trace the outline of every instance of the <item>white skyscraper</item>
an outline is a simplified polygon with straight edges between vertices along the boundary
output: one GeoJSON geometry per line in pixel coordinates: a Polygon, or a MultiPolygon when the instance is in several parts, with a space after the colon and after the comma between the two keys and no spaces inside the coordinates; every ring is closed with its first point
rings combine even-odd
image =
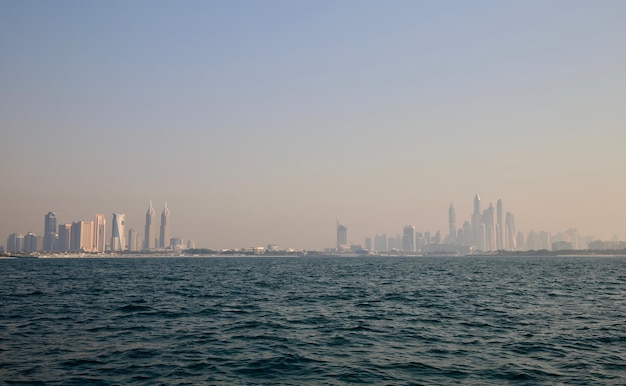
{"type": "Polygon", "coordinates": [[[125,214],[113,214],[112,223],[111,251],[116,252],[120,252],[125,250],[125,214]]]}
{"type": "Polygon", "coordinates": [[[96,252],[100,253],[104,253],[106,248],[106,218],[104,214],[96,214],[94,224],[94,248],[96,252]]]}

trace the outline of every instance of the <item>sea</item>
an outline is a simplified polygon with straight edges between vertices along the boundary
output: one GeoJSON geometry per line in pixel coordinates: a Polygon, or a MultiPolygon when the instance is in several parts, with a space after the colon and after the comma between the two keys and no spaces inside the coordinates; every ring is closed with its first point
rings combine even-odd
{"type": "Polygon", "coordinates": [[[626,385],[626,257],[484,256],[372,257],[259,257],[0,259],[0,383],[6,385],[453,385],[626,385]]]}

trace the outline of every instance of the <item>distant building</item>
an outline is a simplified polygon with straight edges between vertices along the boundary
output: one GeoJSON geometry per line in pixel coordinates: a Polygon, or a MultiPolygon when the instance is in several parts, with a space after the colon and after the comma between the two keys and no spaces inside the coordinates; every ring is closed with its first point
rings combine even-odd
{"type": "Polygon", "coordinates": [[[166,202],[163,210],[161,216],[160,235],[159,248],[167,248],[171,245],[170,236],[170,213],[168,207],[166,202]]]}
{"type": "Polygon", "coordinates": [[[93,240],[94,232],[94,226],[92,221],[87,222],[85,221],[80,221],[76,222],[73,222],[71,226],[71,235],[70,250],[74,252],[93,252],[94,250],[93,240]]]}
{"type": "Polygon", "coordinates": [[[156,213],[152,205],[152,201],[150,201],[148,211],[147,209],[145,220],[144,246],[143,247],[144,250],[149,250],[154,249],[157,247],[155,243],[156,237],[156,228],[155,219],[156,213]]]}
{"type": "Polygon", "coordinates": [[[94,224],[94,251],[100,253],[104,253],[106,250],[106,216],[103,214],[96,214],[94,224]]]}
{"type": "Polygon", "coordinates": [[[347,228],[337,222],[337,250],[341,250],[342,248],[347,246],[347,228]]]}
{"type": "Polygon", "coordinates": [[[141,250],[140,245],[141,245],[138,232],[131,228],[128,232],[128,250],[131,252],[136,252],[141,250]]]}
{"type": "Polygon", "coordinates": [[[496,215],[495,210],[491,202],[489,206],[483,213],[482,219],[484,227],[484,246],[482,250],[487,251],[496,251],[496,215]]]}
{"type": "Polygon", "coordinates": [[[457,240],[456,217],[454,205],[451,202],[449,209],[449,237],[449,243],[455,245],[453,244],[457,244],[457,240]]]}
{"type": "Polygon", "coordinates": [[[125,250],[125,214],[113,214],[112,223],[112,234],[110,247],[112,252],[120,252],[125,250]]]}
{"type": "Polygon", "coordinates": [[[552,250],[555,251],[570,250],[574,249],[572,243],[570,242],[563,241],[559,241],[552,244],[552,250]]]}
{"type": "Polygon", "coordinates": [[[20,233],[13,233],[8,236],[7,243],[7,252],[13,252],[18,253],[23,251],[24,249],[24,237],[25,236],[20,233]]]}
{"type": "Polygon", "coordinates": [[[505,245],[504,249],[511,251],[514,251],[518,249],[517,241],[515,236],[516,232],[514,216],[509,212],[506,213],[505,228],[505,236],[504,241],[505,245]]]}
{"type": "Polygon", "coordinates": [[[184,244],[184,240],[181,238],[171,238],[168,243],[169,245],[167,246],[171,246],[173,250],[179,250],[183,249],[184,244]]]}
{"type": "Polygon", "coordinates": [[[503,213],[502,200],[498,198],[496,209],[496,228],[495,226],[496,234],[496,250],[502,250],[506,249],[504,239],[504,228],[503,213]]]}
{"type": "Polygon", "coordinates": [[[58,226],[58,237],[56,249],[57,252],[67,252],[70,250],[71,242],[71,224],[62,224],[58,226]]]}
{"type": "Polygon", "coordinates": [[[385,233],[381,235],[376,235],[375,237],[374,244],[375,242],[374,248],[376,252],[387,251],[388,249],[387,241],[387,237],[385,233]]]}
{"type": "Polygon", "coordinates": [[[468,246],[468,247],[473,245],[472,228],[472,227],[469,221],[465,221],[463,224],[463,236],[462,245],[464,246],[468,246]]]}
{"type": "Polygon", "coordinates": [[[55,251],[57,246],[55,246],[57,239],[57,220],[55,212],[49,212],[45,215],[44,228],[43,250],[48,251],[55,251]]]}
{"type": "Polygon", "coordinates": [[[411,225],[408,225],[403,228],[402,245],[402,250],[406,252],[414,252],[415,250],[415,227],[411,225]]]}
{"type": "Polygon", "coordinates": [[[366,237],[365,240],[365,249],[368,250],[372,250],[372,241],[371,237],[366,237]]]}
{"type": "Polygon", "coordinates": [[[474,200],[474,211],[471,218],[471,232],[473,239],[473,244],[480,250],[485,250],[485,245],[483,225],[481,210],[480,196],[476,193],[474,200]]]}
{"type": "MultiPolygon", "coordinates": [[[[192,240],[188,240],[187,243],[187,248],[190,249],[195,249],[195,241],[192,240]]],[[[277,245],[276,248],[277,249],[278,249],[277,245]]]]}
{"type": "Polygon", "coordinates": [[[24,242],[23,251],[27,253],[32,253],[37,251],[38,250],[37,245],[37,236],[32,232],[28,232],[24,237],[24,242]]]}

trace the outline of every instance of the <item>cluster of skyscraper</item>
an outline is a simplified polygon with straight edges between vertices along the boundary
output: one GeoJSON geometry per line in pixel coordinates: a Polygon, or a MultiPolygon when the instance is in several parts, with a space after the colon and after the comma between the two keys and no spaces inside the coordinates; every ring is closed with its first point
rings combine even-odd
{"type": "Polygon", "coordinates": [[[481,210],[481,200],[477,193],[474,199],[474,210],[470,221],[465,221],[461,228],[457,228],[454,204],[450,205],[448,213],[449,227],[449,234],[443,241],[439,230],[432,237],[430,232],[416,232],[416,228],[412,225],[408,225],[403,228],[402,234],[395,237],[389,237],[385,234],[375,236],[373,245],[370,237],[365,239],[365,246],[347,246],[347,228],[337,222],[337,250],[341,251],[359,249],[372,250],[376,252],[398,250],[406,252],[431,252],[442,251],[451,252],[455,251],[466,252],[476,250],[490,252],[500,250],[518,250],[518,237],[516,233],[514,216],[509,212],[503,213],[502,199],[498,199],[495,209],[491,202],[486,210],[481,210]]]}
{"type": "Polygon", "coordinates": [[[465,246],[475,246],[479,251],[517,250],[516,234],[514,216],[509,212],[503,217],[502,200],[498,199],[495,209],[491,202],[488,208],[481,212],[481,200],[477,193],[474,199],[474,209],[471,219],[471,224],[467,221],[463,223],[463,228],[456,230],[454,206],[451,204],[449,211],[450,241],[455,244],[459,244],[465,246]]]}
{"type": "MultiPolygon", "coordinates": [[[[125,214],[116,213],[112,215],[111,236],[108,241],[106,237],[106,216],[102,214],[96,214],[93,221],[79,221],[57,225],[57,215],[53,212],[46,213],[44,221],[44,236],[40,237],[31,232],[24,235],[15,232],[8,237],[6,251],[11,252],[73,252],[96,253],[128,251],[132,252],[141,251],[166,250],[174,248],[182,248],[182,239],[176,238],[170,238],[170,213],[166,203],[161,215],[159,238],[156,237],[156,213],[150,200],[149,208],[146,214],[145,237],[142,244],[139,234],[131,228],[126,234],[125,227],[125,214]]],[[[193,245],[193,241],[189,241],[188,246],[193,245]]]]}

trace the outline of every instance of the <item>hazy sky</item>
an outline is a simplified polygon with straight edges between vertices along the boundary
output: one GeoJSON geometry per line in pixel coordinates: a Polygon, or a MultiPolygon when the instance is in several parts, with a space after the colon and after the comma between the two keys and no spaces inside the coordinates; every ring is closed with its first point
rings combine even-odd
{"type": "Polygon", "coordinates": [[[617,234],[626,239],[626,1],[356,1],[4,1],[0,2],[0,245],[11,232],[42,234],[45,212],[57,212],[60,223],[92,219],[95,213],[127,213],[127,227],[143,232],[145,212],[151,199],[159,215],[166,200],[172,214],[172,235],[193,240],[201,247],[243,247],[275,243],[283,247],[320,248],[334,245],[336,219],[348,227],[348,241],[358,243],[377,233],[398,234],[404,225],[415,224],[416,230],[447,233],[447,211],[451,201],[457,207],[457,226],[470,217],[474,193],[480,193],[484,207],[502,197],[505,210],[514,213],[519,231],[562,231],[574,226],[582,234],[608,239],[617,234]]]}

